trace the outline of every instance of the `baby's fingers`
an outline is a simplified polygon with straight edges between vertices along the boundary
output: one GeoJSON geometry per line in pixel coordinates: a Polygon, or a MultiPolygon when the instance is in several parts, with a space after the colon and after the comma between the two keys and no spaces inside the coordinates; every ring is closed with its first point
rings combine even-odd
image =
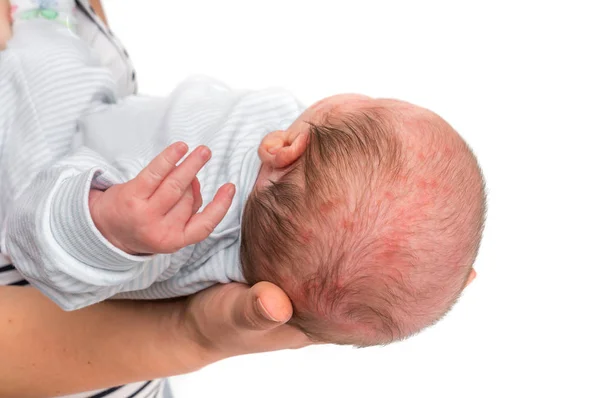
{"type": "Polygon", "coordinates": [[[224,218],[231,205],[235,192],[235,185],[228,183],[219,188],[212,202],[209,203],[202,212],[194,215],[185,227],[186,245],[195,244],[200,242],[207,238],[224,218]]]}
{"type": "Polygon", "coordinates": [[[207,147],[202,146],[197,148],[178,166],[167,176],[150,198],[152,208],[162,214],[166,213],[178,203],[188,188],[196,178],[197,174],[210,158],[211,154],[207,147]]]}
{"type": "Polygon", "coordinates": [[[142,199],[147,199],[157,190],[165,178],[175,169],[177,164],[186,153],[188,149],[187,145],[181,142],[177,142],[168,147],[151,161],[133,180],[128,183],[132,188],[135,196],[142,199]]]}
{"type": "Polygon", "coordinates": [[[203,203],[203,200],[201,194],[201,189],[199,181],[197,177],[195,177],[191,184],[191,187],[194,200],[194,203],[192,211],[192,215],[197,213],[201,207],[203,203]]]}

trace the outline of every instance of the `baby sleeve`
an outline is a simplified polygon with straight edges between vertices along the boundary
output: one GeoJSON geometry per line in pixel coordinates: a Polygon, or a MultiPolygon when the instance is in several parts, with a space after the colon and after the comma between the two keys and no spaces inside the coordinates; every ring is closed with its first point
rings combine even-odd
{"type": "Polygon", "coordinates": [[[73,152],[78,130],[77,121],[80,116],[94,108],[111,105],[115,100],[115,86],[109,71],[101,67],[88,48],[63,25],[39,19],[15,23],[14,36],[0,56],[0,90],[4,105],[0,111],[2,139],[0,207],[4,213],[1,239],[2,251],[10,256],[15,266],[31,283],[65,310],[74,310],[106,299],[119,292],[144,288],[152,283],[170,263],[169,255],[147,256],[131,256],[112,246],[95,227],[87,208],[90,188],[104,189],[113,184],[124,182],[131,177],[130,165],[116,163],[83,146],[73,152]]]}

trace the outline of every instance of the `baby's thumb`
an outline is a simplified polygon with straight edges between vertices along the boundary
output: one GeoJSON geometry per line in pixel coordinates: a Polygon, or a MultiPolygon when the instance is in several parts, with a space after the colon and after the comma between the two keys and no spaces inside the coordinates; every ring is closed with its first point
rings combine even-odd
{"type": "Polygon", "coordinates": [[[236,322],[239,327],[249,330],[264,331],[272,329],[287,322],[291,318],[293,311],[291,302],[285,293],[277,286],[268,282],[260,282],[249,289],[239,298],[240,302],[238,307],[242,311],[237,311],[238,315],[236,322]]]}

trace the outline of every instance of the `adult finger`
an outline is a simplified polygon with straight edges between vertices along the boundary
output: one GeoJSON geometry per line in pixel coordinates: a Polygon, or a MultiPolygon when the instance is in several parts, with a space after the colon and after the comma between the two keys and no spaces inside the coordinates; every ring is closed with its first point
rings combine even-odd
{"type": "Polygon", "coordinates": [[[292,326],[284,324],[277,327],[266,332],[266,336],[262,336],[266,339],[264,349],[260,350],[260,346],[256,348],[260,351],[273,351],[285,349],[298,349],[317,344],[324,344],[319,342],[311,340],[307,335],[300,330],[292,326]]]}
{"type": "Polygon", "coordinates": [[[188,146],[182,142],[176,142],[168,147],[151,161],[129,184],[133,189],[133,194],[139,198],[145,199],[150,197],[157,189],[168,175],[175,169],[177,164],[188,151],[188,146]]]}
{"type": "Polygon", "coordinates": [[[202,212],[194,215],[187,224],[185,231],[187,244],[192,244],[197,243],[205,239],[210,235],[225,216],[231,205],[235,191],[235,185],[228,183],[219,188],[212,202],[209,203],[202,212]]]}
{"type": "Polygon", "coordinates": [[[243,330],[264,331],[272,329],[288,321],[292,317],[293,310],[291,302],[285,293],[280,288],[273,284],[268,282],[260,282],[244,292],[245,293],[239,295],[232,310],[233,310],[232,318],[236,327],[243,330]]]}

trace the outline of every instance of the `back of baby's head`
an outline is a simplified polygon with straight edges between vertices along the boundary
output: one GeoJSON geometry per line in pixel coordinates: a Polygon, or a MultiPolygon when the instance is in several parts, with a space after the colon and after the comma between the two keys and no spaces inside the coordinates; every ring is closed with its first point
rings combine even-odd
{"type": "Polygon", "coordinates": [[[485,214],[485,198],[483,178],[472,152],[456,132],[441,118],[428,110],[397,101],[383,100],[375,105],[329,115],[321,123],[310,125],[308,149],[280,180],[251,194],[244,210],[241,254],[244,273],[248,282],[270,281],[283,288],[292,300],[295,312],[291,322],[317,341],[363,346],[384,344],[405,338],[436,322],[451,308],[464,287],[479,247],[485,214]]]}

